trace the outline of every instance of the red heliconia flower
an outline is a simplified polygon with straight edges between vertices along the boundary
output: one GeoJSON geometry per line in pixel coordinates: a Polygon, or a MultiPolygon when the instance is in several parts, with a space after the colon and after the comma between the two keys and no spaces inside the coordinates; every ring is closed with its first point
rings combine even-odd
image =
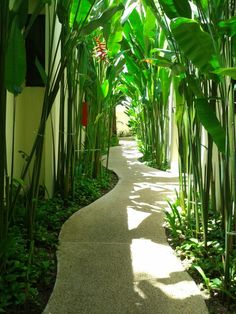
{"type": "Polygon", "coordinates": [[[95,57],[99,59],[101,61],[107,61],[107,54],[106,43],[101,41],[99,36],[94,38],[95,40],[97,45],[94,48],[94,53],[95,57]]]}
{"type": "Polygon", "coordinates": [[[88,104],[85,100],[82,105],[82,109],[81,122],[82,126],[85,126],[85,128],[88,124],[88,104]]]}

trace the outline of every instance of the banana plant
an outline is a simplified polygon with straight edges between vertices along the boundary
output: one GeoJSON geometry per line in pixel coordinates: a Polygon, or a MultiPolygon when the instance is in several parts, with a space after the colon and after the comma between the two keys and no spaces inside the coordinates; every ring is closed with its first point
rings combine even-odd
{"type": "MultiPolygon", "coordinates": [[[[144,147],[144,155],[151,155],[159,168],[163,168],[168,164],[170,155],[169,152],[169,144],[168,140],[169,136],[169,109],[168,97],[170,89],[170,71],[169,67],[172,62],[162,57],[162,50],[165,50],[167,44],[164,34],[158,26],[154,15],[149,7],[142,6],[143,13],[138,12],[134,4],[131,8],[127,8],[127,14],[123,17],[124,31],[126,41],[123,45],[125,50],[124,56],[126,61],[127,71],[123,76],[123,82],[137,91],[138,99],[133,100],[133,106],[137,106],[139,102],[142,109],[136,111],[139,112],[137,119],[140,121],[140,130],[137,134],[144,147]]],[[[135,113],[136,109],[131,111],[135,113]]]]}
{"type": "MultiPolygon", "coordinates": [[[[99,133],[100,128],[105,133],[107,129],[102,126],[104,118],[103,110],[104,104],[103,89],[109,88],[106,77],[106,72],[109,65],[107,53],[112,58],[116,52],[114,49],[115,44],[117,51],[117,46],[120,39],[117,35],[119,26],[119,16],[123,6],[119,4],[102,6],[102,3],[97,3],[91,11],[91,17],[78,34],[78,43],[68,60],[66,80],[62,80],[61,85],[61,100],[60,123],[57,188],[66,199],[69,194],[73,194],[74,170],[79,169],[76,173],[96,176],[99,174],[101,166],[101,154],[106,136],[99,133]],[[90,117],[86,117],[87,122],[84,124],[80,122],[85,118],[81,115],[85,108],[90,117]],[[101,41],[99,37],[102,33],[102,29],[106,37],[106,43],[101,41]],[[95,61],[93,57],[97,54],[98,58],[95,61]],[[65,116],[69,120],[65,123],[65,116]],[[67,97],[67,103],[64,102],[67,97]],[[85,145],[83,142],[85,136],[85,145]],[[97,70],[101,72],[99,75],[97,70]]],[[[83,9],[79,15],[79,19],[74,23],[78,26],[81,22],[82,13],[86,14],[85,4],[84,2],[83,9]]],[[[74,13],[70,15],[69,24],[72,25],[74,13]]],[[[64,22],[65,33],[68,26],[64,22]]],[[[61,22],[65,15],[60,17],[61,22]]],[[[61,8],[60,12],[66,11],[61,8]]],[[[73,5],[72,9],[77,8],[73,5]]]]}
{"type": "MultiPolygon", "coordinates": [[[[231,265],[230,258],[235,227],[234,203],[235,199],[235,140],[233,87],[230,79],[235,77],[235,6],[229,1],[195,1],[191,2],[187,0],[181,2],[166,0],[158,0],[157,7],[153,0],[147,0],[146,2],[152,10],[156,17],[159,24],[169,35],[169,40],[173,45],[177,60],[182,69],[175,80],[176,92],[176,113],[179,136],[180,170],[188,173],[187,177],[188,185],[181,180],[182,187],[188,200],[188,206],[195,203],[195,215],[198,232],[200,221],[203,227],[205,243],[207,247],[207,229],[209,207],[214,205],[214,209],[220,210],[225,233],[225,288],[228,289],[230,285],[230,269],[231,265]],[[197,211],[199,201],[201,210],[201,220],[197,211]],[[202,137],[202,127],[208,133],[202,137]],[[218,158],[217,162],[212,157],[217,154],[218,158]],[[164,14],[162,19],[159,10],[164,14]],[[204,154],[206,159],[201,159],[204,154]],[[216,151],[213,143],[217,146],[216,151]]],[[[192,214],[190,209],[188,215],[192,214]]]]}

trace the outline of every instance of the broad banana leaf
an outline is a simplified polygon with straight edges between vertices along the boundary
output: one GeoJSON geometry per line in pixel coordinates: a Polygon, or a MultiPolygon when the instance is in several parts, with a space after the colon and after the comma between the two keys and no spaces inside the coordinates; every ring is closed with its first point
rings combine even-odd
{"type": "Polygon", "coordinates": [[[220,152],[224,153],[225,151],[225,140],[226,136],[225,131],[221,125],[215,113],[210,106],[207,100],[199,98],[195,100],[195,106],[197,114],[198,117],[201,123],[212,138],[213,141],[217,146],[220,152]]]}
{"type": "Polygon", "coordinates": [[[172,21],[170,26],[174,37],[176,40],[181,50],[182,50],[186,57],[190,59],[196,67],[198,67],[202,72],[206,72],[211,71],[219,67],[219,63],[216,56],[214,46],[210,35],[206,32],[202,30],[198,22],[190,19],[184,18],[177,18],[172,21]]]}
{"type": "Polygon", "coordinates": [[[15,17],[12,23],[8,40],[8,44],[6,52],[5,69],[5,85],[8,91],[16,95],[21,92],[21,87],[25,79],[26,73],[26,57],[25,42],[21,30],[20,31],[17,17],[15,17]]]}

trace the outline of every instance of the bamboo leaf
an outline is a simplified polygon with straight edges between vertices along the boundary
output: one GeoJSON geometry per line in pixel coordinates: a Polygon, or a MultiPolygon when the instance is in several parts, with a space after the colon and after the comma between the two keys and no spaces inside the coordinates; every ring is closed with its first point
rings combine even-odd
{"type": "Polygon", "coordinates": [[[195,104],[197,115],[200,121],[206,130],[210,135],[212,139],[217,146],[220,152],[224,153],[225,151],[225,140],[226,134],[225,136],[225,131],[221,125],[215,113],[211,107],[206,99],[201,99],[199,98],[195,100],[195,104]]]}
{"type": "Polygon", "coordinates": [[[180,48],[184,53],[193,63],[197,67],[204,72],[208,72],[209,70],[213,70],[219,67],[219,63],[215,55],[214,47],[210,35],[206,32],[202,30],[199,24],[195,21],[190,19],[184,18],[177,18],[172,21],[170,26],[174,36],[180,48]]]}
{"type": "Polygon", "coordinates": [[[17,18],[15,18],[12,23],[11,29],[10,31],[6,53],[6,59],[5,68],[6,66],[5,75],[5,85],[9,92],[16,94],[20,93],[21,89],[21,85],[23,84],[25,78],[26,72],[26,60],[25,43],[21,32],[18,26],[17,18]]]}

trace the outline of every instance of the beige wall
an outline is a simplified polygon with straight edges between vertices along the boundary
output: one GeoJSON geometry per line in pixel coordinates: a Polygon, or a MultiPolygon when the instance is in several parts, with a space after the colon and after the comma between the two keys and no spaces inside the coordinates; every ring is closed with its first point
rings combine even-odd
{"type": "Polygon", "coordinates": [[[128,126],[129,117],[128,117],[126,113],[125,114],[126,109],[125,107],[121,105],[117,105],[116,108],[116,117],[117,131],[117,135],[120,136],[126,136],[130,135],[130,130],[128,126]]]}
{"type": "MultiPolygon", "coordinates": [[[[25,161],[19,151],[22,151],[29,155],[33,145],[33,143],[37,134],[40,119],[43,100],[44,94],[44,88],[38,88],[26,87],[20,95],[15,98],[16,115],[15,122],[15,144],[14,148],[15,152],[14,157],[14,172],[13,176],[19,179],[23,168],[25,164],[25,161]]],[[[13,95],[8,93],[7,98],[7,152],[8,168],[9,174],[11,171],[11,159],[12,151],[13,129],[13,113],[14,101],[13,95]]]]}
{"type": "MultiPolygon", "coordinates": [[[[22,170],[25,164],[24,160],[19,152],[20,151],[30,154],[34,141],[37,135],[41,114],[44,97],[45,88],[39,87],[24,87],[22,94],[21,94],[15,98],[16,113],[15,126],[15,144],[14,148],[15,152],[14,157],[14,171],[13,175],[16,179],[20,178],[22,170]]],[[[41,172],[41,184],[45,185],[51,197],[53,190],[54,165],[53,144],[54,142],[56,151],[58,146],[57,142],[59,122],[59,96],[57,96],[54,105],[51,116],[48,122],[45,135],[44,150],[41,172]],[[55,137],[53,141],[52,128],[52,123],[55,137]]],[[[6,129],[7,135],[7,150],[8,172],[11,173],[12,140],[13,136],[13,118],[14,98],[12,94],[8,93],[7,98],[7,124],[6,129]]],[[[55,35],[54,52],[59,37],[60,29],[59,22],[57,26],[57,31],[55,35]]],[[[46,33],[46,55],[47,57],[48,45],[48,40],[49,38],[47,30],[46,33]]],[[[35,0],[31,0],[30,3],[30,13],[36,2],[35,0]]],[[[29,177],[32,172],[31,170],[25,181],[26,186],[29,182],[29,177]]],[[[46,17],[46,31],[48,28],[48,17],[46,17]]],[[[55,60],[59,60],[59,54],[55,60]]]]}

